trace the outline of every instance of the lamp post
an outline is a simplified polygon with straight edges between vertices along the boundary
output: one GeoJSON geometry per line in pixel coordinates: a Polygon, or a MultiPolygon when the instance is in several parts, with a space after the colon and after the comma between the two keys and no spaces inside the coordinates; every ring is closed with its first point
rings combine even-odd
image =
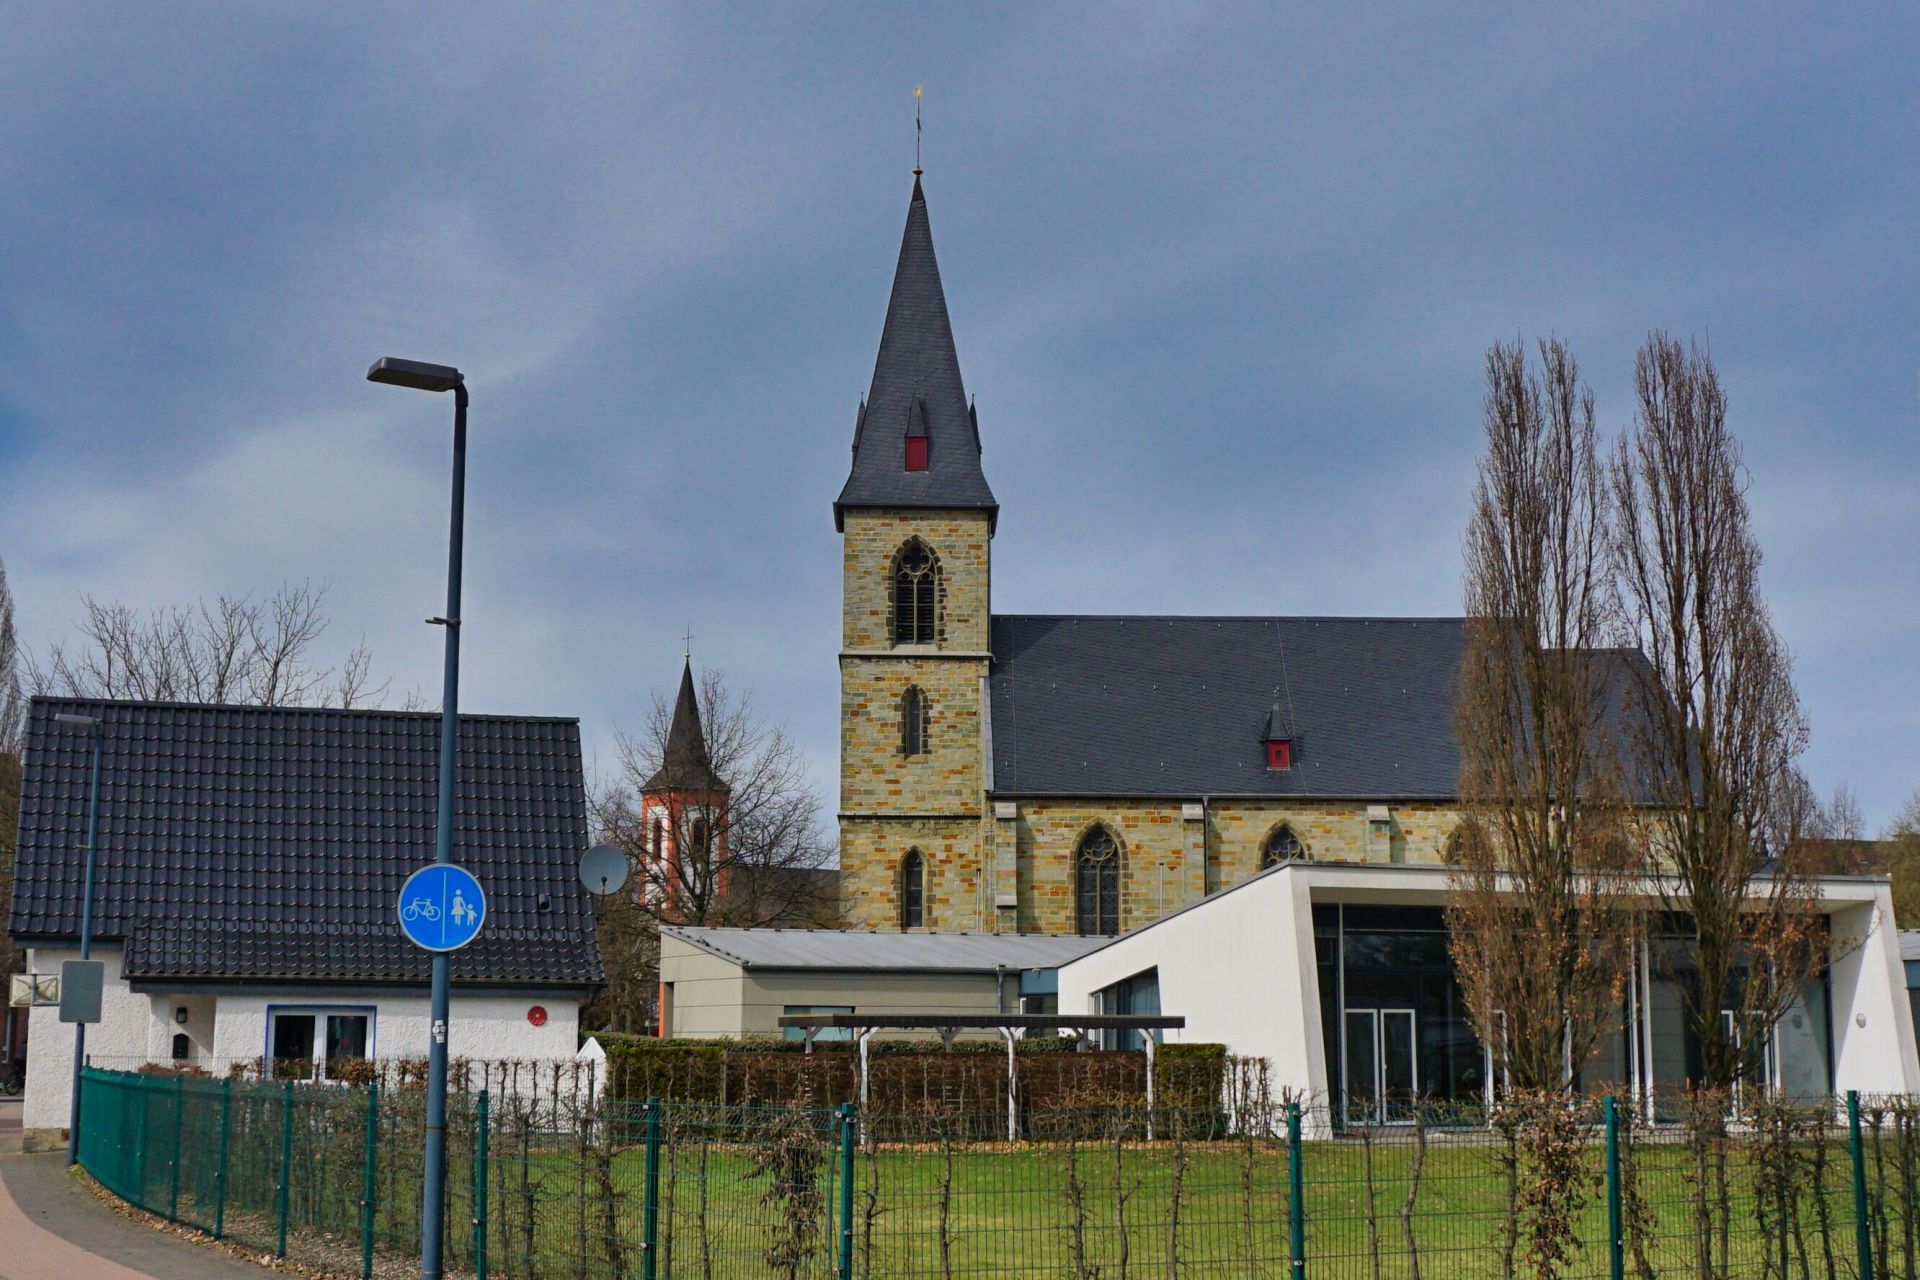
{"type": "MultiPolygon", "coordinates": [[[[439,759],[435,862],[453,863],[453,834],[465,469],[468,393],[461,373],[455,368],[383,356],[368,369],[368,381],[434,392],[453,391],[455,407],[446,614],[427,621],[445,628],[442,717],[439,759]]],[[[446,1150],[447,1043],[449,1011],[450,958],[444,951],[431,956],[431,1001],[421,1225],[421,1280],[441,1280],[444,1237],[446,1150]]]]}
{"type": "MultiPolygon", "coordinates": [[[[87,729],[90,739],[90,757],[87,826],[79,944],[81,961],[91,959],[93,911],[96,874],[96,852],[100,794],[99,790],[103,733],[103,723],[101,717],[61,712],[54,717],[57,723],[87,729]]],[[[85,1061],[86,1022],[75,1022],[67,1161],[70,1167],[77,1162],[81,1117],[81,1079],[85,1061]]]]}

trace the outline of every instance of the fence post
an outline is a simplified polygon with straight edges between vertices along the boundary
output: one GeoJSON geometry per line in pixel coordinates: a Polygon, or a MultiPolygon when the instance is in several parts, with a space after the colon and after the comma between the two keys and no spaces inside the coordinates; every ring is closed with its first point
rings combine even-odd
{"type": "Polygon", "coordinates": [[[377,1186],[378,1106],[379,1085],[377,1081],[368,1084],[363,1147],[363,1187],[360,1206],[361,1248],[361,1280],[371,1280],[372,1273],[377,1186]]]}
{"type": "Polygon", "coordinates": [[[483,1088],[477,1095],[474,1177],[474,1252],[476,1280],[488,1280],[487,1250],[488,1214],[488,1156],[490,1129],[488,1091],[483,1088]]]}
{"type": "Polygon", "coordinates": [[[229,1167],[230,1131],[233,1079],[230,1075],[222,1081],[219,1148],[217,1159],[216,1182],[216,1198],[213,1235],[216,1240],[224,1238],[224,1215],[229,1167]]]}
{"type": "Polygon", "coordinates": [[[642,1280],[657,1280],[658,1228],[661,1101],[656,1096],[647,1098],[646,1105],[645,1183],[643,1211],[642,1280]]]}
{"type": "Polygon", "coordinates": [[[1304,1205],[1301,1129],[1301,1108],[1298,1102],[1289,1102],[1286,1111],[1288,1153],[1290,1270],[1293,1280],[1302,1280],[1306,1272],[1304,1205]]]}
{"type": "Polygon", "coordinates": [[[1611,1280],[1624,1280],[1624,1238],[1617,1099],[1609,1094],[1604,1100],[1606,1152],[1606,1186],[1609,1240],[1609,1273],[1611,1280]]]}
{"type": "Polygon", "coordinates": [[[277,1190],[277,1231],[276,1256],[285,1258],[289,1207],[292,1140],[293,1081],[284,1082],[282,1096],[282,1125],[279,1176],[277,1190]]]}
{"type": "Polygon", "coordinates": [[[853,1272],[853,1181],[855,1170],[855,1145],[854,1106],[849,1102],[843,1102],[839,1109],[840,1131],[840,1237],[838,1261],[838,1280],[851,1280],[853,1272]]]}
{"type": "Polygon", "coordinates": [[[183,1131],[185,1100],[185,1075],[177,1075],[175,1095],[175,1122],[173,1128],[169,1205],[168,1220],[178,1222],[180,1171],[183,1152],[183,1131]]]}
{"type": "Polygon", "coordinates": [[[1857,1252],[1859,1262],[1858,1273],[1861,1280],[1874,1280],[1874,1262],[1869,1225],[1869,1208],[1867,1197],[1864,1155],[1861,1135],[1858,1090],[1851,1090],[1846,1094],[1855,1207],[1857,1252]]]}

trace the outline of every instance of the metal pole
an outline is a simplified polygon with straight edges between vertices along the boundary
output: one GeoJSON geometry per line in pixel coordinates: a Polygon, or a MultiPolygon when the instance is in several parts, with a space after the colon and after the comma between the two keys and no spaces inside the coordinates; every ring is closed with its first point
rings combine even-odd
{"type": "Polygon", "coordinates": [[[659,1097],[649,1097],[646,1102],[645,1182],[643,1208],[642,1280],[657,1280],[657,1241],[660,1174],[660,1127],[661,1103],[659,1097]]]}
{"type": "Polygon", "coordinates": [[[475,1280],[488,1280],[487,1244],[488,1222],[488,1155],[490,1130],[488,1090],[482,1088],[477,1099],[475,1147],[474,1190],[475,1216],[474,1225],[475,1280]]]}
{"type": "Polygon", "coordinates": [[[1860,1122],[1858,1090],[1851,1090],[1846,1094],[1855,1207],[1857,1255],[1859,1280],[1874,1280],[1874,1261],[1869,1224],[1869,1206],[1867,1198],[1865,1167],[1860,1122]]]}
{"type": "Polygon", "coordinates": [[[368,1085],[363,1152],[363,1190],[360,1204],[361,1248],[361,1280],[371,1280],[373,1264],[374,1235],[377,1189],[378,1111],[379,1086],[376,1082],[368,1085]]]}
{"type": "MultiPolygon", "coordinates": [[[[445,628],[444,667],[435,860],[439,864],[453,863],[455,780],[465,469],[468,393],[464,382],[454,387],[455,415],[446,611],[442,621],[445,628]]],[[[429,1042],[421,1226],[421,1280],[440,1280],[442,1273],[446,1162],[447,1041],[450,997],[450,957],[439,951],[431,959],[431,1033],[429,1042]]]]}
{"type": "Polygon", "coordinates": [[[1290,1273],[1294,1280],[1302,1280],[1305,1274],[1306,1264],[1300,1103],[1287,1103],[1286,1117],[1288,1150],[1290,1273]]]}
{"type": "MultiPolygon", "coordinates": [[[[80,932],[80,960],[91,959],[92,932],[96,873],[96,851],[99,810],[103,722],[97,720],[90,731],[91,751],[87,830],[80,932]]],[[[71,1166],[77,1163],[81,1117],[81,1073],[85,1063],[86,1024],[78,1021],[75,1025],[67,1164],[71,1166]]]]}
{"type": "Polygon", "coordinates": [[[1606,1144],[1606,1187],[1608,1214],[1610,1274],[1611,1280],[1624,1280],[1623,1209],[1621,1191],[1619,1135],[1616,1098],[1610,1094],[1604,1101],[1606,1144]]]}
{"type": "Polygon", "coordinates": [[[233,1081],[230,1075],[222,1083],[220,1115],[220,1143],[217,1160],[216,1183],[216,1200],[213,1235],[216,1240],[224,1238],[224,1216],[229,1168],[230,1129],[233,1081]]]}
{"type": "Polygon", "coordinates": [[[855,1152],[854,1105],[850,1102],[841,1104],[839,1110],[840,1130],[840,1215],[841,1228],[838,1264],[838,1280],[852,1280],[853,1266],[853,1225],[855,1152]]]}
{"type": "Polygon", "coordinates": [[[277,1198],[277,1233],[276,1256],[285,1258],[289,1207],[292,1140],[293,1083],[290,1079],[283,1086],[281,1152],[277,1198]]]}

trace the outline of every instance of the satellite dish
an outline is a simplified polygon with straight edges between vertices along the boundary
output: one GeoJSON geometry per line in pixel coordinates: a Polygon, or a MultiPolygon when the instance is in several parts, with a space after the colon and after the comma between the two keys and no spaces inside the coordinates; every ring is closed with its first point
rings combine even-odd
{"type": "Polygon", "coordinates": [[[582,882],[589,891],[597,895],[611,894],[623,886],[629,876],[629,865],[626,855],[619,847],[609,844],[601,844],[589,849],[581,858],[579,872],[582,882]]]}

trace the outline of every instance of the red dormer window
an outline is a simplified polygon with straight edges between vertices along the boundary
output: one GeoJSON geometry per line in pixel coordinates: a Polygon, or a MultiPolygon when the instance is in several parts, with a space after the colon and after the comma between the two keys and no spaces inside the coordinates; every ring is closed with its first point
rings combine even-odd
{"type": "Polygon", "coordinates": [[[1285,770],[1291,768],[1291,741],[1287,739],[1271,739],[1266,742],[1267,760],[1267,768],[1271,770],[1285,770]]]}
{"type": "Polygon", "coordinates": [[[923,472],[929,470],[929,439],[924,436],[910,436],[905,439],[905,470],[911,472],[923,472]]]}

